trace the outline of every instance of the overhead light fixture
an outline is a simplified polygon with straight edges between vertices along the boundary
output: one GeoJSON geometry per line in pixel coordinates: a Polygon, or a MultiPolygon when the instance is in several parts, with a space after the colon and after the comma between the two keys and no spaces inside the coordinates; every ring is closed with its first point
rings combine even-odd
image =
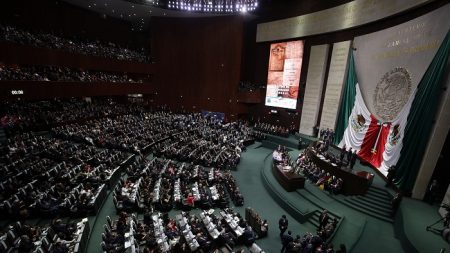
{"type": "Polygon", "coordinates": [[[156,6],[169,9],[188,11],[209,12],[218,13],[242,13],[254,11],[258,5],[258,0],[127,0],[134,3],[138,2],[149,5],[156,6]]]}

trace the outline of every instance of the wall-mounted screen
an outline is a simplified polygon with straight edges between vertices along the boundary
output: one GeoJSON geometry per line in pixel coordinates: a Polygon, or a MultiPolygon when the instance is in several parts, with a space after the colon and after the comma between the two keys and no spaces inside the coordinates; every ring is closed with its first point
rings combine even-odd
{"type": "Polygon", "coordinates": [[[292,109],[296,109],[301,71],[304,45],[304,41],[292,41],[288,42],[272,43],[270,49],[268,76],[265,103],[266,106],[271,106],[292,109]]]}

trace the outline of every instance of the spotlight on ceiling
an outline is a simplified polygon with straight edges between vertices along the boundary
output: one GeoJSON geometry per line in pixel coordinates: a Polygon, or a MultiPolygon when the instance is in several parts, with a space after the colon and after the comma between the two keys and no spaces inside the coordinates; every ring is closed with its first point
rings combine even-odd
{"type": "Polygon", "coordinates": [[[143,4],[165,8],[174,10],[191,11],[203,12],[222,13],[242,13],[254,11],[258,6],[258,0],[127,0],[134,3],[139,2],[143,4]]]}

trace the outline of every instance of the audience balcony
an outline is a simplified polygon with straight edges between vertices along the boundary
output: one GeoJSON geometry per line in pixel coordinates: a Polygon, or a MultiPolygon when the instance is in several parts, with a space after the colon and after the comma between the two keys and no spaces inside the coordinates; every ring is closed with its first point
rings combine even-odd
{"type": "Polygon", "coordinates": [[[156,64],[122,60],[85,55],[77,53],[67,52],[53,49],[39,48],[7,42],[0,42],[0,63],[28,65],[48,65],[63,66],[73,68],[79,68],[89,70],[109,71],[144,74],[154,74],[156,71],[156,64]]]}

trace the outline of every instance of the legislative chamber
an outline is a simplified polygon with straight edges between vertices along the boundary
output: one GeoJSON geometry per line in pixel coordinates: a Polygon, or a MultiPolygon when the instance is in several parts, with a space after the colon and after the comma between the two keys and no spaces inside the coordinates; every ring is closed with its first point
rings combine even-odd
{"type": "Polygon", "coordinates": [[[449,110],[450,4],[448,0],[46,0],[35,1],[15,0],[0,2],[0,253],[234,253],[267,253],[428,252],[450,252],[450,197],[449,110]]]}

